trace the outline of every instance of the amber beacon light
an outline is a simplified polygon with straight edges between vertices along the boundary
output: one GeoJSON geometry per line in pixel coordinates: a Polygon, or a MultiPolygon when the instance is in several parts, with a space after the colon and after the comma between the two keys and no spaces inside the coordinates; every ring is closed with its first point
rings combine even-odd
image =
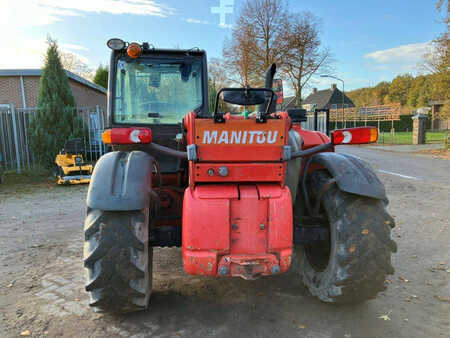
{"type": "Polygon", "coordinates": [[[137,58],[141,56],[142,54],[142,48],[139,44],[132,42],[134,43],[130,43],[127,49],[127,53],[129,57],[133,58],[137,58]]]}

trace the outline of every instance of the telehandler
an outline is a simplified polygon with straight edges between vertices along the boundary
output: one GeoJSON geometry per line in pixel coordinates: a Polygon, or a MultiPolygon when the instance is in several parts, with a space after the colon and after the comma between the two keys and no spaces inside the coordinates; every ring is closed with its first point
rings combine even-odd
{"type": "Polygon", "coordinates": [[[271,89],[276,68],[274,64],[266,71],[265,88],[223,88],[217,93],[214,112],[208,111],[208,82],[206,53],[200,49],[178,50],[157,49],[146,43],[128,43],[120,39],[112,39],[106,44],[112,49],[109,74],[108,109],[110,128],[103,133],[103,141],[114,149],[101,157],[94,168],[87,198],[87,216],[85,222],[84,264],[87,278],[86,287],[93,310],[120,313],[147,309],[152,289],[152,255],[154,247],[181,247],[184,269],[188,274],[221,277],[240,277],[247,279],[283,274],[292,268],[314,296],[325,302],[354,303],[371,299],[385,289],[385,277],[394,272],[391,262],[391,253],[396,251],[396,244],[389,236],[395,220],[386,212],[387,199],[384,187],[368,164],[353,156],[334,152],[334,145],[371,143],[377,141],[378,129],[371,127],[334,130],[329,137],[324,133],[302,129],[301,123],[305,118],[305,111],[300,109],[283,112],[275,112],[276,97],[271,89]],[[220,98],[229,104],[258,108],[251,114],[239,115],[217,111],[220,98]]]}

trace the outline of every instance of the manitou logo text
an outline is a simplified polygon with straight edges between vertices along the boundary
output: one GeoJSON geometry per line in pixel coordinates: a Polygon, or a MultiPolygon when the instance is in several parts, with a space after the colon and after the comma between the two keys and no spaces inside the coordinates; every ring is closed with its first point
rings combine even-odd
{"type": "Polygon", "coordinates": [[[204,131],[202,143],[205,144],[272,144],[276,143],[278,135],[278,131],[220,131],[220,133],[217,131],[204,131]]]}

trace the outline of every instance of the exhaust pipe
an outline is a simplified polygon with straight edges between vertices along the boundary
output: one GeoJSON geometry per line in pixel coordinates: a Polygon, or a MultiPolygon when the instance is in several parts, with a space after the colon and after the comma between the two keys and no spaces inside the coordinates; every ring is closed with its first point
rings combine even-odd
{"type": "MultiPolygon", "coordinates": [[[[265,80],[265,88],[268,89],[272,89],[273,85],[273,81],[276,71],[277,67],[275,63],[272,63],[266,71],[265,80]]],[[[259,111],[261,112],[265,112],[269,101],[271,97],[266,97],[266,101],[265,103],[260,105],[259,107],[259,111]]],[[[274,113],[276,109],[276,100],[273,100],[272,105],[269,110],[269,114],[274,113]]],[[[269,95],[271,94],[267,94],[265,95],[269,95]]]]}
{"type": "Polygon", "coordinates": [[[266,70],[265,83],[265,88],[270,89],[272,89],[273,84],[273,80],[276,72],[277,67],[275,63],[274,63],[266,70]]]}

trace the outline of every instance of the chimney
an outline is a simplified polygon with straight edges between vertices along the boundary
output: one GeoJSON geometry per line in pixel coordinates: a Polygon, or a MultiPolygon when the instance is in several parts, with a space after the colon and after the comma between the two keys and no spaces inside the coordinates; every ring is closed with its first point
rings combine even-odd
{"type": "Polygon", "coordinates": [[[334,91],[337,87],[338,86],[334,83],[332,84],[331,85],[331,90],[334,91]]]}
{"type": "Polygon", "coordinates": [[[313,95],[314,94],[317,92],[317,88],[313,88],[312,91],[313,95]]]}

